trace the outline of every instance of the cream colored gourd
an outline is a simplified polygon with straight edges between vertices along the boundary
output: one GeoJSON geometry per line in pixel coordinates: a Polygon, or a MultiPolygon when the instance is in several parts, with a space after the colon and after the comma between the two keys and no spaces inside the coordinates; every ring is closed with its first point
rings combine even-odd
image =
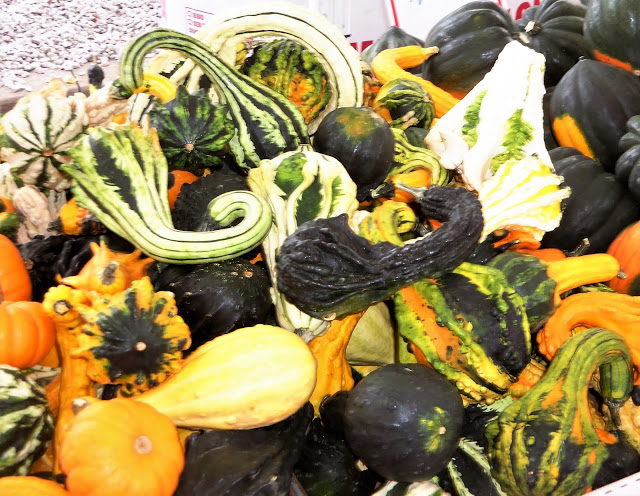
{"type": "Polygon", "coordinates": [[[316,385],[316,360],[304,340],[295,334],[280,327],[259,324],[255,326],[238,329],[205,343],[185,359],[181,370],[156,387],[133,398],[146,403],[172,419],[177,426],[195,429],[250,429],[273,424],[286,418],[294,413],[308,401],[316,385]]]}

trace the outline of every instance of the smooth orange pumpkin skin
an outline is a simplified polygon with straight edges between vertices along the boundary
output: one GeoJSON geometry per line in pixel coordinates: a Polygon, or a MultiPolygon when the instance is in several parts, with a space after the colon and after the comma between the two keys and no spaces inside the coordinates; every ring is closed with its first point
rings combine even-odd
{"type": "Polygon", "coordinates": [[[0,478],[0,494],[3,496],[69,496],[69,493],[61,486],[57,483],[53,481],[34,476],[8,476],[0,478]]]}
{"type": "Polygon", "coordinates": [[[188,171],[184,170],[174,170],[169,172],[173,177],[173,184],[168,190],[168,197],[170,209],[173,210],[177,197],[183,185],[192,183],[198,179],[199,177],[192,173],[188,171]]]}
{"type": "Polygon", "coordinates": [[[619,262],[621,271],[627,276],[624,278],[617,277],[608,282],[608,285],[617,292],[636,296],[640,295],[640,221],[632,224],[620,232],[608,248],[607,253],[615,257],[619,262]]]}
{"type": "Polygon", "coordinates": [[[60,447],[59,458],[61,471],[66,475],[66,485],[71,496],[171,496],[175,490],[184,465],[184,453],[177,429],[170,419],[147,404],[126,398],[116,398],[111,400],[91,402],[74,417],[60,447]],[[140,453],[136,448],[149,448],[148,452],[140,453]]]}
{"type": "Polygon", "coordinates": [[[55,324],[39,302],[27,301],[9,302],[0,302],[0,363],[9,365],[22,369],[36,365],[51,351],[55,343],[55,324]]]}
{"type": "Polygon", "coordinates": [[[19,251],[15,244],[7,237],[0,234],[0,301],[29,301],[32,297],[32,284],[26,267],[19,251]]]}

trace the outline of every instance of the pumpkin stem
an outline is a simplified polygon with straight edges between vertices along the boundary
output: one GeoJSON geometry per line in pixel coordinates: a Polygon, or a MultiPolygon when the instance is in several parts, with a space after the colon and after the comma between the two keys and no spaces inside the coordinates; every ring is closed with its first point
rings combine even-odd
{"type": "Polygon", "coordinates": [[[137,454],[143,455],[151,453],[153,446],[151,439],[145,435],[140,435],[135,439],[134,444],[134,448],[137,454]]]}

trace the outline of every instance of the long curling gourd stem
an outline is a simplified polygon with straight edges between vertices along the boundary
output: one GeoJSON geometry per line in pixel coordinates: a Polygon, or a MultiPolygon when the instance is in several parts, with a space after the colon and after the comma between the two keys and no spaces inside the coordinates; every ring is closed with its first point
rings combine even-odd
{"type": "Polygon", "coordinates": [[[575,257],[569,257],[559,260],[552,261],[547,263],[547,275],[556,282],[556,286],[554,294],[554,303],[556,306],[560,304],[562,294],[583,285],[609,281],[619,275],[620,267],[618,260],[613,256],[603,253],[592,254],[575,257]]]}
{"type": "Polygon", "coordinates": [[[460,100],[431,82],[409,72],[403,69],[417,66],[439,51],[438,47],[423,47],[415,45],[383,50],[372,59],[371,67],[377,79],[383,84],[393,79],[402,78],[418,82],[430,95],[434,103],[436,117],[439,118],[459,102],[460,100]]]}

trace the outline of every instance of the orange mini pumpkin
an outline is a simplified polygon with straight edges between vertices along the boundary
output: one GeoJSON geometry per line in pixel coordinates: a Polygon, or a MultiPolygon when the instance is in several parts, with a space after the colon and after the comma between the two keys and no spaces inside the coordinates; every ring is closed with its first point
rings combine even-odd
{"type": "Polygon", "coordinates": [[[620,265],[621,272],[624,273],[624,278],[617,277],[609,281],[608,285],[617,292],[636,296],[640,295],[640,221],[630,225],[620,232],[608,248],[607,253],[615,257],[618,261],[620,265]]]}
{"type": "Polygon", "coordinates": [[[69,493],[61,486],[57,483],[53,481],[34,476],[7,476],[0,478],[0,493],[3,496],[69,496],[69,493]]]}
{"type": "Polygon", "coordinates": [[[9,365],[22,369],[36,365],[51,351],[55,342],[55,325],[50,316],[45,312],[41,303],[31,301],[5,302],[0,302],[0,363],[9,365]]]}
{"type": "Polygon", "coordinates": [[[0,258],[0,301],[27,301],[32,299],[32,285],[29,274],[21,255],[15,244],[7,237],[0,234],[0,253],[2,254],[0,258]]]}
{"type": "Polygon", "coordinates": [[[66,485],[71,496],[171,496],[175,490],[184,465],[184,453],[177,429],[168,417],[160,413],[149,405],[126,398],[117,398],[107,401],[91,401],[74,417],[61,445],[59,456],[61,470],[66,476],[66,485]]]}

